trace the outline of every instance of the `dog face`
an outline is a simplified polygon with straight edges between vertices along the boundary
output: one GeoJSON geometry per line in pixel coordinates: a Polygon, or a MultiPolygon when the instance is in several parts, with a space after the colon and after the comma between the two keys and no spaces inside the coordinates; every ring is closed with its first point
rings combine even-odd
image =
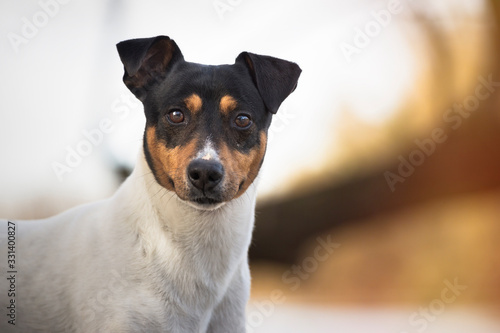
{"type": "Polygon", "coordinates": [[[234,65],[210,66],[186,62],[176,43],[165,35],[152,38],[128,40],[117,44],[118,51],[125,68],[124,81],[126,85],[143,104],[146,117],[146,126],[144,138],[144,150],[147,162],[158,183],[167,189],[176,193],[179,198],[200,209],[215,209],[224,203],[242,195],[255,179],[262,164],[266,149],[267,133],[272,117],[284,99],[295,89],[301,70],[296,64],[280,59],[243,52],[237,58],[234,65]]]}

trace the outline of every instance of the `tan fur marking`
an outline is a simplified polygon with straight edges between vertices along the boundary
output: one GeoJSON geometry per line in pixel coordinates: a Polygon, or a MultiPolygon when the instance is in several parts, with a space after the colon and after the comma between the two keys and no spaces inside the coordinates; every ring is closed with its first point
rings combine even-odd
{"type": "Polygon", "coordinates": [[[227,114],[232,111],[236,108],[238,104],[236,100],[231,96],[230,95],[226,95],[221,98],[219,108],[220,106],[220,111],[225,114],[227,114]]]}
{"type": "Polygon", "coordinates": [[[202,100],[199,95],[198,95],[194,93],[188,97],[184,100],[185,103],[187,108],[193,113],[196,113],[200,111],[202,107],[202,100]]]}
{"type": "Polygon", "coordinates": [[[247,189],[255,179],[259,171],[260,166],[265,154],[266,148],[267,137],[265,133],[261,131],[260,140],[260,145],[256,147],[246,154],[229,149],[228,145],[222,144],[220,151],[220,155],[226,169],[226,174],[230,177],[229,182],[229,186],[234,187],[236,192],[234,198],[241,196],[247,189]],[[238,191],[238,186],[243,183],[242,187],[238,191]]]}
{"type": "Polygon", "coordinates": [[[185,171],[191,159],[196,154],[197,139],[195,139],[183,146],[178,146],[172,149],[168,149],[163,142],[156,137],[156,127],[149,127],[146,132],[146,136],[148,147],[157,178],[161,185],[169,190],[176,192],[179,197],[186,200],[188,191],[186,184],[185,171]],[[175,189],[169,180],[172,179],[175,185],[175,189]]]}
{"type": "MultiPolygon", "coordinates": [[[[199,139],[195,138],[190,142],[183,146],[178,146],[172,149],[168,149],[162,141],[156,137],[156,127],[148,127],[146,131],[146,138],[155,174],[160,184],[167,189],[171,191],[175,191],[181,199],[188,199],[189,192],[188,183],[185,171],[189,163],[195,154],[199,139]],[[175,187],[171,184],[170,180],[174,181],[175,187]]],[[[255,179],[259,171],[260,166],[266,150],[267,137],[265,132],[260,132],[260,145],[251,150],[246,154],[230,149],[226,144],[222,144],[219,150],[221,159],[225,169],[225,173],[228,178],[225,184],[227,192],[225,197],[229,200],[239,197],[245,192],[255,179]]]]}

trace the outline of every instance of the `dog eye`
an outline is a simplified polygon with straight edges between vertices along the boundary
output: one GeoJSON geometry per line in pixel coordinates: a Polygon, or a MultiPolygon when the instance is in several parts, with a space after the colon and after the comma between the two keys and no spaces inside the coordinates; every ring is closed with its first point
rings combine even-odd
{"type": "Polygon", "coordinates": [[[168,119],[171,123],[178,124],[184,121],[185,117],[183,112],[179,110],[173,110],[168,113],[168,119]]]}
{"type": "Polygon", "coordinates": [[[247,128],[252,124],[252,120],[251,119],[248,115],[242,114],[240,115],[238,115],[235,119],[235,124],[240,128],[247,128]]]}

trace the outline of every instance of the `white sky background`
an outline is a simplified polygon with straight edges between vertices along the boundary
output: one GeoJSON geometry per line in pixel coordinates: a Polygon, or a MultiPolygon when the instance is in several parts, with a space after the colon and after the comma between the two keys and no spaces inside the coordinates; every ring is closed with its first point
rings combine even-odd
{"type": "MultiPolygon", "coordinates": [[[[176,40],[187,61],[211,64],[233,63],[236,56],[242,51],[266,54],[297,62],[303,70],[297,90],[284,103],[275,120],[260,187],[263,194],[273,193],[288,182],[291,175],[317,169],[323,161],[335,155],[335,122],[340,113],[340,107],[346,105],[361,118],[376,125],[382,124],[406,96],[421,65],[414,58],[413,40],[406,38],[400,22],[409,19],[408,2],[401,0],[403,12],[392,19],[361,53],[348,62],[340,50],[341,42],[353,43],[356,28],[362,28],[372,20],[371,11],[386,9],[388,1],[309,1],[220,0],[232,8],[220,16],[215,9],[213,0],[182,1],[94,1],[72,0],[51,9],[54,13],[42,27],[15,51],[8,38],[9,32],[21,35],[26,20],[33,23],[36,15],[44,11],[40,3],[50,3],[56,0],[0,2],[0,72],[3,78],[0,93],[0,214],[8,207],[42,196],[82,202],[108,196],[117,186],[111,171],[115,162],[133,164],[140,148],[144,122],[142,108],[122,83],[123,68],[114,45],[121,40],[165,34],[176,40]],[[62,175],[63,181],[59,181],[51,166],[54,161],[65,163],[68,147],[74,149],[86,138],[81,132],[96,129],[104,118],[109,118],[113,127],[72,172],[62,175]],[[130,111],[127,115],[111,111],[113,103],[130,111]],[[133,102],[133,106],[124,108],[127,99],[133,102]]],[[[456,4],[460,1],[442,1],[456,4]]],[[[468,4],[481,1],[463,1],[468,4]]]]}

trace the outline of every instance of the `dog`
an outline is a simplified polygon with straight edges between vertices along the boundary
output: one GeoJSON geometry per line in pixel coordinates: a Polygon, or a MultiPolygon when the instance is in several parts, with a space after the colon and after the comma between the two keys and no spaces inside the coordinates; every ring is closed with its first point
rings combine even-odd
{"type": "Polygon", "coordinates": [[[77,207],[50,218],[33,221],[2,221],[1,266],[0,296],[3,311],[0,332],[188,332],[245,333],[245,310],[250,290],[248,253],[254,221],[258,175],[266,151],[267,133],[273,115],[287,96],[295,90],[301,70],[296,63],[243,51],[232,65],[203,65],[186,61],[176,43],[167,36],[120,41],[116,47],[125,70],[123,82],[143,104],[146,120],[143,144],[135,169],[111,198],[77,207]]]}

